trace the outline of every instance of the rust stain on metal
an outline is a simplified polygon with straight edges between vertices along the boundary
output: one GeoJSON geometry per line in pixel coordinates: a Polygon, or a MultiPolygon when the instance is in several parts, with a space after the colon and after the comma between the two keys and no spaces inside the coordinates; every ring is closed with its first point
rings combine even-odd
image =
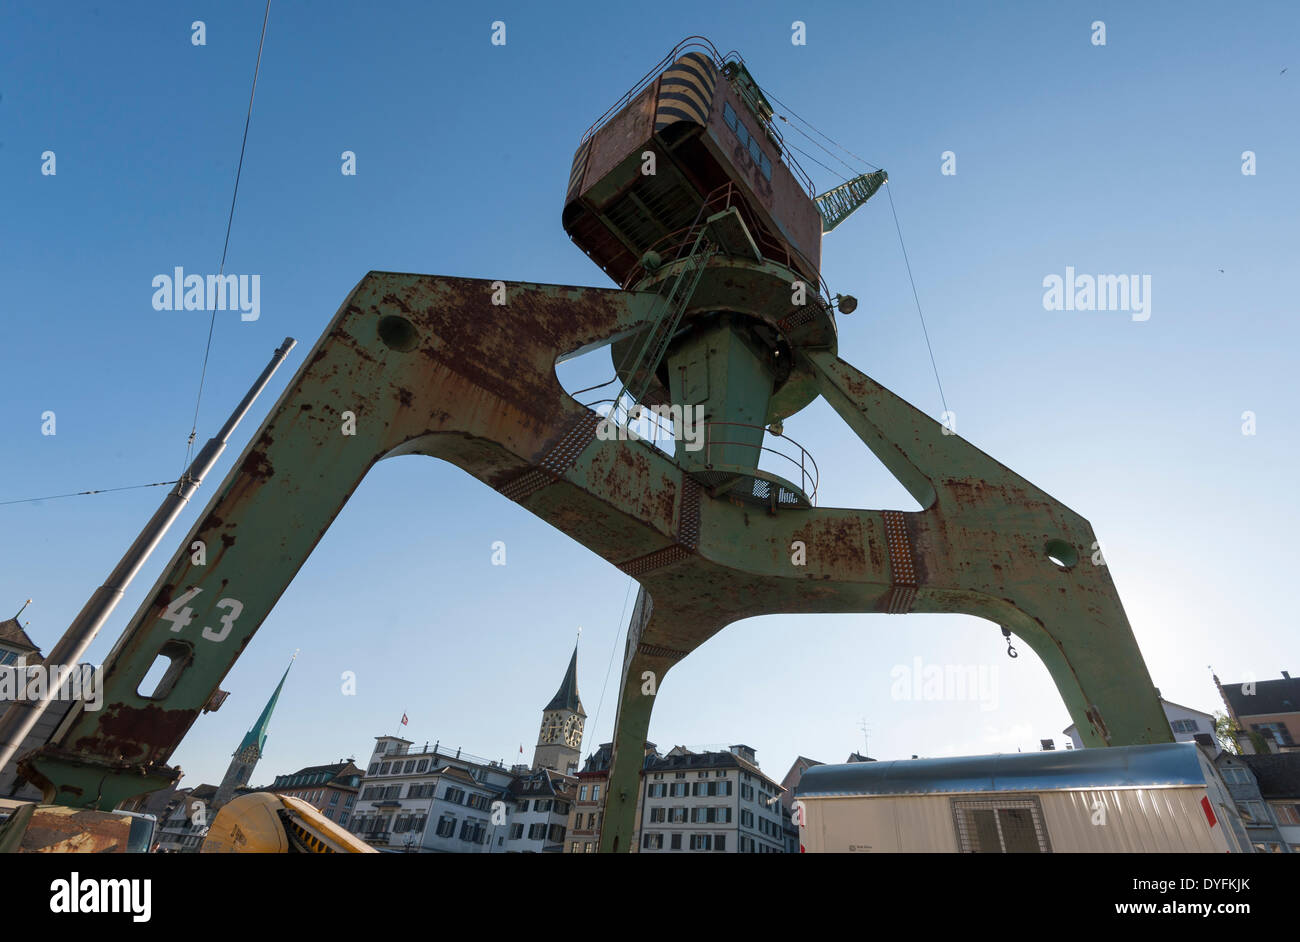
{"type": "Polygon", "coordinates": [[[274,470],[270,463],[265,451],[259,450],[252,450],[241,466],[241,472],[258,481],[266,481],[274,475],[274,470]]]}
{"type": "Polygon", "coordinates": [[[198,714],[197,710],[180,709],[166,710],[152,703],[142,708],[117,703],[105,708],[100,714],[95,734],[78,739],[72,748],[83,753],[131,761],[146,758],[154,758],[156,752],[167,750],[167,744],[179,742],[198,714]]]}

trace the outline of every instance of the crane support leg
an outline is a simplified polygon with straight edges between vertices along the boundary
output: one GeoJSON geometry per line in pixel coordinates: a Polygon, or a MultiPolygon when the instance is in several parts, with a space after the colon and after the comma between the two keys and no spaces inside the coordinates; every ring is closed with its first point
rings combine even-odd
{"type": "Polygon", "coordinates": [[[657,295],[641,292],[372,272],[352,292],[218,490],[105,661],[102,709],[74,708],[49,745],[24,757],[23,770],[57,804],[105,809],[177,778],[168,760],[200,713],[217,705],[219,685],[371,466],[389,456],[424,453],[453,463],[613,563],[641,584],[624,658],[602,850],[631,850],[644,741],[654,701],[670,668],[727,624],[764,613],[963,611],[1011,628],[1043,657],[1088,745],[1165,741],[1172,738],[1108,572],[1092,561],[1093,533],[1086,521],[825,350],[801,349],[822,394],[925,509],[919,512],[799,507],[770,512],[756,505],[711,497],[688,470],[646,442],[598,439],[597,416],[563,391],[554,371],[558,361],[648,328],[657,295]],[[139,689],[159,657],[171,664],[155,689],[139,689]],[[791,559],[795,542],[807,547],[801,565],[791,559]],[[201,564],[191,550],[197,540],[207,549],[201,564]]]}

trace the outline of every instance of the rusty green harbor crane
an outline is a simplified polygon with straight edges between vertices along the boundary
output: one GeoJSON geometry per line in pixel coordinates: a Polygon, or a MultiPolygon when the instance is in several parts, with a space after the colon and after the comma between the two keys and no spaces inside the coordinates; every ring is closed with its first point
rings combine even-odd
{"type": "Polygon", "coordinates": [[[380,459],[418,453],[453,463],[606,559],[640,583],[624,653],[601,851],[630,852],[642,754],[653,707],[673,666],[713,635],[739,619],[774,613],[962,613],[984,617],[1028,644],[1045,663],[1087,746],[1169,742],[1170,729],[1108,570],[1089,562],[1096,538],[1086,519],[930,418],[838,356],[836,319],[857,303],[827,290],[820,271],[821,239],[887,183],[884,171],[869,172],[818,196],[781,137],[771,105],[741,57],[694,36],[680,44],[585,132],[572,164],[562,219],[568,235],[617,285],[607,289],[373,271],[347,297],[105,661],[103,709],[73,709],[49,745],[24,757],[22,768],[55,804],[102,811],[177,780],[169,759],[198,716],[219,703],[221,682],[361,480],[380,459]],[[821,396],[923,509],[914,512],[817,506],[817,465],[784,432],[784,422],[821,396]],[[646,407],[668,414],[689,406],[704,418],[703,448],[679,439],[671,453],[645,440],[597,434],[605,413],[622,425],[646,407]],[[619,392],[602,403],[580,403],[557,380],[556,364],[610,344],[619,392]],[[170,664],[154,690],[139,687],[159,658],[170,664]],[[206,565],[194,566],[186,549],[198,539],[210,547],[206,565]],[[355,434],[339,434],[350,413],[355,434]]]}

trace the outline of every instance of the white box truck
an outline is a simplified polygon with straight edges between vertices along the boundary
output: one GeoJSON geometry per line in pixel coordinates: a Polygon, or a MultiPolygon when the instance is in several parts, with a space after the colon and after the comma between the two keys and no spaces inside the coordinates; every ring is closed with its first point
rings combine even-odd
{"type": "Polygon", "coordinates": [[[795,794],[802,853],[971,852],[975,853],[1124,852],[1254,852],[1235,805],[1213,762],[1195,742],[948,758],[919,759],[816,766],[804,772],[795,794]]]}

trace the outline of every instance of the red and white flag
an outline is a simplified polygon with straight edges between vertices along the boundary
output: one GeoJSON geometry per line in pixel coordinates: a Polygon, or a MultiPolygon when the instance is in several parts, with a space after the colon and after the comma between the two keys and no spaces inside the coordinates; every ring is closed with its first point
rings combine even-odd
{"type": "Polygon", "coordinates": [[[408,717],[404,712],[401,721],[401,725],[408,725],[408,717]]]}

